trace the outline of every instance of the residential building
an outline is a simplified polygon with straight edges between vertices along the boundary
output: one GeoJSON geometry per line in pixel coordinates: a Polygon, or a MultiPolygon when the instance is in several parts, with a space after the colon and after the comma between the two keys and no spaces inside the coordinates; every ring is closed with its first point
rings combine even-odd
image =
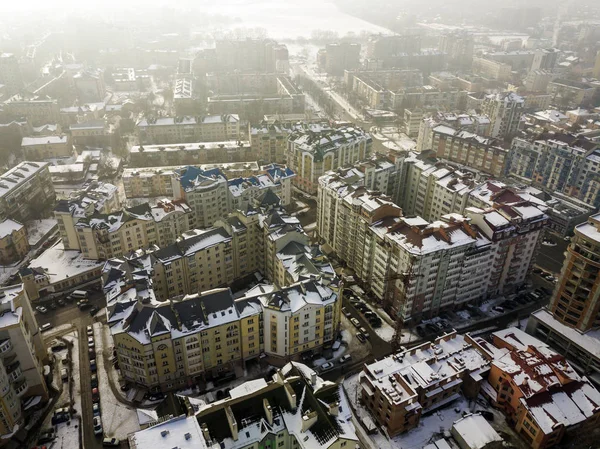
{"type": "Polygon", "coordinates": [[[17,262],[23,259],[30,249],[28,241],[27,232],[25,226],[18,222],[11,219],[6,219],[0,223],[0,264],[7,265],[17,262]]]}
{"type": "Polygon", "coordinates": [[[173,179],[173,194],[174,198],[186,201],[192,211],[195,226],[202,229],[212,226],[217,219],[226,217],[231,210],[230,201],[230,196],[227,179],[219,169],[203,170],[192,166],[188,166],[176,171],[176,175],[173,179]]]}
{"type": "Polygon", "coordinates": [[[390,109],[401,111],[406,108],[433,108],[449,110],[464,110],[467,97],[467,91],[454,87],[444,88],[434,87],[429,85],[408,88],[403,88],[390,93],[390,109]]]}
{"type": "Polygon", "coordinates": [[[189,114],[194,112],[195,100],[193,85],[193,79],[189,76],[179,76],[175,78],[173,85],[173,105],[178,116],[179,115],[189,114]]]}
{"type": "Polygon", "coordinates": [[[490,136],[495,138],[508,139],[513,137],[517,133],[523,112],[524,102],[523,97],[511,92],[505,93],[491,94],[484,97],[481,107],[483,113],[489,117],[491,124],[490,136]]]}
{"type": "MultiPolygon", "coordinates": [[[[489,136],[490,132],[490,121],[487,116],[478,114],[467,114],[453,113],[437,112],[433,114],[421,115],[420,121],[418,112],[414,118],[410,117],[410,130],[415,129],[418,136],[416,151],[421,152],[432,149],[433,129],[439,125],[444,125],[457,130],[467,131],[480,136],[489,136]]],[[[405,110],[405,127],[406,125],[406,114],[408,110],[405,110]]]]}
{"type": "Polygon", "coordinates": [[[474,37],[470,34],[459,32],[445,34],[440,37],[439,50],[446,54],[446,61],[450,68],[457,69],[463,71],[467,71],[472,68],[474,48],[474,37]]]}
{"type": "Polygon", "coordinates": [[[600,78],[600,50],[599,50],[596,55],[595,63],[593,71],[593,76],[597,78],[600,78]]]}
{"type": "Polygon", "coordinates": [[[565,435],[572,432],[581,434],[589,431],[597,426],[600,419],[600,393],[590,384],[588,379],[577,374],[564,357],[556,353],[541,341],[516,328],[510,328],[492,333],[494,357],[483,392],[495,406],[503,409],[509,421],[513,423],[518,434],[534,449],[551,447],[559,444],[565,435]]]}
{"type": "Polygon", "coordinates": [[[432,342],[427,342],[410,349],[402,349],[397,353],[370,364],[365,364],[359,378],[361,400],[376,422],[392,437],[410,430],[418,426],[422,414],[431,412],[460,397],[462,392],[469,398],[477,398],[482,380],[489,371],[493,355],[481,344],[486,342],[479,338],[458,334],[455,331],[437,338],[432,342]]]}
{"type": "MultiPolygon", "coordinates": [[[[78,248],[69,247],[72,249],[79,249],[86,259],[101,260],[118,257],[141,248],[146,249],[155,245],[164,246],[172,244],[183,233],[193,228],[194,222],[192,211],[184,202],[164,200],[158,202],[156,206],[151,206],[147,203],[137,206],[105,214],[96,213],[82,217],[74,217],[69,223],[64,219],[59,225],[59,229],[63,232],[61,224],[65,224],[65,232],[69,237],[76,232],[78,248]],[[71,224],[70,228],[66,228],[66,224],[71,224]]],[[[59,212],[62,217],[72,215],[74,211],[72,203],[69,212],[63,212],[61,205],[59,212]]],[[[72,245],[72,238],[68,243],[72,245]]]]}
{"type": "Polygon", "coordinates": [[[188,116],[148,118],[143,119],[135,125],[140,144],[147,145],[204,142],[217,142],[242,139],[239,116],[235,114],[227,114],[225,115],[202,116],[196,117],[188,116]]]}
{"type": "Polygon", "coordinates": [[[520,178],[532,181],[534,185],[540,187],[549,192],[561,193],[578,199],[591,206],[600,207],[600,150],[597,143],[584,137],[563,133],[542,133],[535,135],[514,138],[512,145],[508,173],[520,178]]]}
{"type": "Polygon", "coordinates": [[[0,175],[0,219],[12,218],[23,223],[37,216],[46,208],[53,205],[56,197],[48,169],[48,163],[40,162],[26,162],[21,163],[0,175]]]}
{"type": "Polygon", "coordinates": [[[592,105],[591,103],[596,92],[596,88],[590,84],[584,82],[566,79],[555,79],[548,84],[548,93],[552,95],[553,101],[559,103],[564,106],[570,107],[571,106],[575,107],[592,105]]]}
{"type": "Polygon", "coordinates": [[[23,80],[22,78],[18,60],[13,53],[0,53],[0,84],[4,85],[6,90],[9,95],[15,94],[21,90],[23,86],[23,80]]]}
{"type": "Polygon", "coordinates": [[[531,70],[544,70],[553,71],[557,63],[558,57],[560,50],[553,48],[549,48],[547,49],[537,49],[534,53],[533,62],[532,60],[531,70]]]}
{"type": "Polygon", "coordinates": [[[431,147],[436,156],[446,160],[464,165],[473,169],[485,172],[497,177],[503,176],[505,172],[509,154],[509,150],[502,147],[500,141],[492,137],[486,137],[480,136],[471,132],[455,129],[446,125],[438,125],[431,130],[432,135],[431,140],[431,147]]]}
{"type": "Polygon", "coordinates": [[[188,143],[165,145],[145,145],[133,146],[130,150],[130,167],[147,167],[170,166],[193,164],[208,164],[238,162],[255,160],[256,158],[252,148],[248,141],[241,141],[210,142],[188,143]]]}
{"type": "Polygon", "coordinates": [[[3,445],[9,442],[11,437],[20,427],[24,426],[29,413],[25,408],[38,397],[37,402],[49,400],[49,395],[44,376],[44,363],[48,358],[28,296],[22,284],[18,284],[0,289],[0,308],[3,318],[0,327],[0,383],[2,387],[0,394],[0,434],[5,442],[3,445]]]}
{"type": "Polygon", "coordinates": [[[515,49],[511,51],[497,51],[484,53],[483,57],[489,60],[497,61],[509,65],[512,71],[519,72],[527,71],[532,69],[532,66],[536,53],[532,51],[515,49]]]}
{"type": "Polygon", "coordinates": [[[353,70],[358,68],[360,64],[360,59],[361,45],[356,43],[342,42],[340,43],[330,43],[326,45],[325,49],[319,51],[318,60],[323,59],[323,64],[321,64],[321,68],[330,75],[335,76],[339,76],[343,75],[345,70],[353,70]]]}
{"type": "Polygon", "coordinates": [[[15,118],[24,117],[28,119],[33,126],[37,126],[49,123],[57,123],[60,119],[60,114],[57,100],[46,97],[33,95],[17,94],[8,99],[3,105],[5,114],[15,118]]]}
{"type": "Polygon", "coordinates": [[[339,128],[315,132],[308,130],[297,131],[290,136],[288,142],[288,164],[295,173],[294,184],[301,190],[310,194],[317,194],[319,178],[327,171],[352,164],[368,157],[372,146],[372,137],[359,128],[345,126],[339,128]]]}
{"type": "Polygon", "coordinates": [[[77,91],[78,97],[81,102],[86,102],[103,101],[106,95],[106,91],[104,81],[104,74],[102,70],[83,70],[73,76],[74,85],[77,91]]]}
{"type": "Polygon", "coordinates": [[[281,206],[287,206],[291,204],[292,198],[292,179],[296,176],[289,168],[273,164],[270,166],[265,166],[262,174],[250,177],[229,179],[227,183],[229,190],[229,199],[228,203],[230,211],[239,210],[245,210],[253,204],[254,199],[259,197],[268,190],[272,191],[280,200],[281,206]]]}
{"type": "Polygon", "coordinates": [[[512,76],[512,69],[509,64],[499,61],[478,57],[474,57],[472,61],[472,70],[474,74],[497,81],[509,81],[512,76]]]}
{"type": "Polygon", "coordinates": [[[523,82],[524,86],[527,91],[534,92],[546,92],[548,85],[553,77],[553,73],[549,71],[543,70],[533,70],[528,73],[523,82]]]}
{"type": "Polygon", "coordinates": [[[104,119],[99,119],[70,125],[69,127],[74,144],[77,145],[93,147],[106,147],[111,145],[112,140],[112,136],[114,133],[113,127],[108,125],[104,119]]]}
{"type": "Polygon", "coordinates": [[[36,161],[40,161],[53,158],[70,158],[73,154],[73,146],[70,139],[67,135],[48,135],[50,136],[36,137],[22,137],[21,148],[24,157],[28,160],[36,161]]]}
{"type": "Polygon", "coordinates": [[[153,167],[143,168],[125,168],[122,176],[125,194],[126,198],[155,197],[174,197],[173,184],[173,179],[176,173],[176,170],[182,168],[178,166],[176,167],[161,167],[157,168],[153,167]]]}
{"type": "Polygon", "coordinates": [[[283,449],[307,449],[318,446],[334,449],[339,449],[358,444],[352,419],[352,412],[342,386],[337,383],[323,381],[312,369],[299,363],[291,362],[275,373],[271,379],[261,379],[249,381],[233,389],[230,398],[200,408],[197,414],[189,417],[181,416],[132,434],[129,438],[129,446],[133,449],[141,449],[160,441],[183,448],[190,441],[200,447],[221,447],[225,449],[249,449],[256,445],[268,444],[283,449]]]}
{"type": "Polygon", "coordinates": [[[288,138],[293,132],[306,131],[319,132],[323,130],[330,130],[331,128],[327,122],[305,123],[300,121],[288,122],[281,122],[277,121],[270,123],[263,120],[260,124],[256,125],[249,124],[249,128],[248,133],[250,141],[250,145],[257,156],[259,160],[277,163],[284,163],[287,159],[287,142],[288,138]]]}
{"type": "Polygon", "coordinates": [[[274,72],[287,73],[289,69],[288,51],[286,46],[271,39],[224,39],[215,41],[215,63],[211,70],[230,72],[237,70],[242,71],[249,71],[270,73],[274,72]]]}
{"type": "Polygon", "coordinates": [[[600,214],[596,214],[589,217],[587,222],[575,226],[574,234],[568,247],[560,278],[549,305],[549,310],[557,321],[574,328],[583,333],[591,329],[597,329],[600,325],[600,297],[598,291],[599,279],[597,261],[600,257],[600,214]]]}

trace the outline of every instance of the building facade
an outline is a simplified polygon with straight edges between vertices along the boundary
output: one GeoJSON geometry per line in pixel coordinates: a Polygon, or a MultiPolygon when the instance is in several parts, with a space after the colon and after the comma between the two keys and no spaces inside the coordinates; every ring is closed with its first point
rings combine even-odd
{"type": "Polygon", "coordinates": [[[7,219],[0,223],[0,263],[3,265],[9,265],[15,262],[22,260],[29,251],[30,247],[28,241],[27,232],[25,226],[18,222],[10,219],[7,219]]]}
{"type": "Polygon", "coordinates": [[[235,114],[227,114],[223,115],[201,116],[190,116],[144,118],[135,125],[140,145],[151,145],[202,142],[219,142],[242,139],[239,116],[235,114]]]}

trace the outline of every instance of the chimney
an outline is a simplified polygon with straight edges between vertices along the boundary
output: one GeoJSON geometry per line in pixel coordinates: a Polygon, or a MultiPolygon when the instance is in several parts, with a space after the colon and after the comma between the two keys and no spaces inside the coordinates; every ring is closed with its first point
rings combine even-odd
{"type": "Polygon", "coordinates": [[[272,407],[271,407],[267,398],[263,398],[263,406],[266,418],[267,421],[269,425],[273,425],[273,416],[272,407]]]}
{"type": "Polygon", "coordinates": [[[332,403],[328,404],[329,410],[328,410],[330,415],[333,416],[338,416],[339,414],[339,410],[340,406],[339,401],[335,401],[332,403]]]}
{"type": "Polygon", "coordinates": [[[224,408],[226,415],[230,430],[232,435],[232,439],[235,441],[239,440],[238,439],[238,429],[237,422],[233,413],[230,406],[228,406],[224,408]]]}
{"type": "Polygon", "coordinates": [[[316,385],[317,379],[317,375],[315,371],[311,371],[311,385],[314,386],[316,385]]]}
{"type": "Polygon", "coordinates": [[[316,411],[312,411],[308,410],[302,417],[302,423],[301,432],[305,432],[310,429],[312,425],[316,423],[318,419],[318,415],[316,411]]]}
{"type": "Polygon", "coordinates": [[[297,406],[297,401],[296,394],[291,386],[288,382],[284,382],[284,389],[290,405],[291,410],[296,410],[297,406]]]}

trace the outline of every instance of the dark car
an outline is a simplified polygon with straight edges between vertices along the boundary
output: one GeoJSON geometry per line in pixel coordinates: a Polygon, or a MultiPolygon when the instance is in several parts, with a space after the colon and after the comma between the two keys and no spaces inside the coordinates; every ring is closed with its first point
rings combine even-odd
{"type": "Polygon", "coordinates": [[[38,436],[37,444],[42,444],[50,442],[55,440],[56,436],[55,432],[52,428],[41,433],[39,437],[38,436]]]}
{"type": "Polygon", "coordinates": [[[480,414],[488,421],[493,422],[494,420],[494,415],[492,412],[483,410],[485,411],[479,411],[480,414]]]}
{"type": "Polygon", "coordinates": [[[67,349],[67,345],[64,343],[57,343],[51,347],[52,352],[57,352],[62,350],[67,349]]]}
{"type": "Polygon", "coordinates": [[[86,310],[93,308],[92,304],[88,303],[89,302],[86,302],[78,304],[79,309],[83,311],[86,310]]]}
{"type": "Polygon", "coordinates": [[[362,343],[365,343],[366,341],[366,339],[364,335],[360,332],[359,331],[356,335],[357,339],[362,343]]]}
{"type": "Polygon", "coordinates": [[[94,349],[93,348],[89,348],[88,351],[89,359],[91,360],[95,360],[96,358],[96,353],[94,349]]]}
{"type": "Polygon", "coordinates": [[[96,403],[100,401],[100,396],[98,388],[93,388],[92,391],[92,400],[95,404],[96,403]]]}
{"type": "Polygon", "coordinates": [[[97,306],[93,306],[90,310],[90,312],[89,312],[91,316],[94,316],[97,312],[98,314],[99,308],[97,306]]]}
{"type": "Polygon", "coordinates": [[[94,388],[98,387],[98,379],[97,374],[92,374],[91,377],[91,387],[94,388]]]}
{"type": "Polygon", "coordinates": [[[425,328],[422,326],[420,325],[416,327],[416,331],[419,336],[424,337],[426,334],[425,328]]]}
{"type": "Polygon", "coordinates": [[[96,362],[95,360],[91,360],[90,363],[90,369],[92,373],[96,373],[97,371],[97,367],[96,362]]]}

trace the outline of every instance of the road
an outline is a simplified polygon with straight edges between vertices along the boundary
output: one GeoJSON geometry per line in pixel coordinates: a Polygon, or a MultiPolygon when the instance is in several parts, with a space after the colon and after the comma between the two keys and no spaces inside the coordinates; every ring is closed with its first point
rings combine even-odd
{"type": "MultiPolygon", "coordinates": [[[[83,318],[89,318],[89,310],[82,311],[77,307],[77,303],[75,300],[71,302],[67,302],[65,306],[61,307],[59,306],[54,310],[49,307],[47,303],[43,305],[49,310],[46,314],[41,314],[36,311],[36,317],[39,327],[46,323],[50,323],[54,327],[65,324],[71,323],[76,325],[83,318]]],[[[103,295],[99,292],[90,292],[89,302],[101,309],[104,307],[106,303],[103,295]]]]}

